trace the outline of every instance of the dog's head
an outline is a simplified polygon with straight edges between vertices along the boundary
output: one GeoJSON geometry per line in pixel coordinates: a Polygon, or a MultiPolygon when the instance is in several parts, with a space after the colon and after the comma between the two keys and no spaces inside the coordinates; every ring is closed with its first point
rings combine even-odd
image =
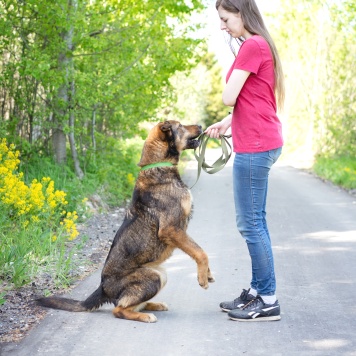
{"type": "Polygon", "coordinates": [[[199,141],[195,139],[197,139],[202,132],[201,126],[197,125],[183,125],[177,121],[170,120],[162,123],[158,123],[158,127],[161,132],[161,140],[166,142],[169,144],[169,148],[173,151],[177,151],[180,153],[186,149],[196,149],[199,145],[199,141]]]}
{"type": "Polygon", "coordinates": [[[194,149],[199,146],[199,142],[197,139],[202,132],[202,129],[200,125],[183,125],[179,122],[174,120],[169,120],[158,124],[151,130],[146,140],[139,165],[140,166],[163,161],[170,162],[174,164],[178,163],[181,152],[186,149],[194,149]]]}

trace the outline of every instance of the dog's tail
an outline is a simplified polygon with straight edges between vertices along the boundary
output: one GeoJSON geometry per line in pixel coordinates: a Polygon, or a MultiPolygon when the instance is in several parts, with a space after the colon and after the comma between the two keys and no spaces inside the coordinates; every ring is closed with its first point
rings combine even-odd
{"type": "Polygon", "coordinates": [[[72,299],[56,297],[48,297],[40,298],[36,299],[36,303],[41,306],[54,309],[57,309],[74,312],[81,312],[94,310],[99,308],[103,304],[109,301],[107,297],[105,297],[103,293],[102,286],[98,286],[100,287],[95,291],[84,301],[80,301],[72,299]]]}

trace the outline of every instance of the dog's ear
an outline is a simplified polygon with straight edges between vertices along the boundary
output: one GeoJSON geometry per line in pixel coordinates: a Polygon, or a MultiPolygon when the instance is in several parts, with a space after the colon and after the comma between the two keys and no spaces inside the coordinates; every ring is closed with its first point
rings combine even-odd
{"type": "Polygon", "coordinates": [[[167,140],[171,135],[171,131],[172,125],[170,122],[166,121],[164,122],[159,124],[160,134],[159,136],[162,141],[167,141],[167,140]]]}
{"type": "Polygon", "coordinates": [[[164,132],[169,131],[172,127],[171,122],[170,124],[167,120],[166,122],[162,123],[160,127],[161,131],[164,132]]]}

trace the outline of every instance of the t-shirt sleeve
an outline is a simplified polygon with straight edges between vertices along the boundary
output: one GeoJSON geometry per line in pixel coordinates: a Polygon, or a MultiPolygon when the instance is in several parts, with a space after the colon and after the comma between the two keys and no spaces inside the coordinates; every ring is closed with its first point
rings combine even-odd
{"type": "Polygon", "coordinates": [[[234,64],[234,69],[238,69],[247,71],[252,73],[257,74],[258,71],[262,62],[261,50],[258,44],[253,40],[246,40],[242,45],[239,51],[234,64]]]}

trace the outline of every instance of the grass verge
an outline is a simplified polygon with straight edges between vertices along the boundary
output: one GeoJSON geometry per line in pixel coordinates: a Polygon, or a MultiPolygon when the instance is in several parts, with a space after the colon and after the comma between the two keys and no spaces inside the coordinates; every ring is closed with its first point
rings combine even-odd
{"type": "Polygon", "coordinates": [[[356,157],[344,156],[340,157],[334,156],[317,156],[313,166],[313,170],[318,176],[331,182],[345,189],[350,190],[356,190],[356,157]]]}

